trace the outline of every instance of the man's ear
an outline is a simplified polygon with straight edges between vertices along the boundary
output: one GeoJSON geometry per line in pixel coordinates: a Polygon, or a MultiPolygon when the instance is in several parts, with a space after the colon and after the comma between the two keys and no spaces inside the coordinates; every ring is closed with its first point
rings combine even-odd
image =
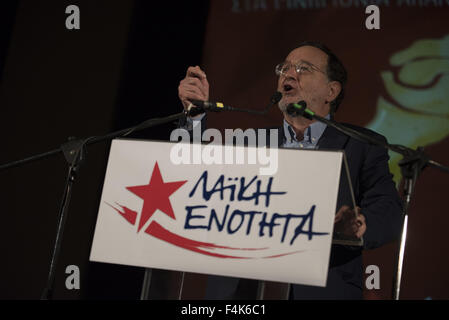
{"type": "Polygon", "coordinates": [[[326,100],[330,102],[336,99],[336,98],[339,94],[341,91],[341,86],[340,82],[336,81],[330,81],[328,85],[329,86],[328,95],[326,100]]]}

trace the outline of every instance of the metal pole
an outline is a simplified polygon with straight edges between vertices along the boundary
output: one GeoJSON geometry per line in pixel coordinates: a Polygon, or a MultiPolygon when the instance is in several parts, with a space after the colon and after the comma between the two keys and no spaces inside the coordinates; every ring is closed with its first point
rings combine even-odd
{"type": "Polygon", "coordinates": [[[258,282],[257,295],[256,299],[258,300],[262,300],[264,299],[265,287],[265,281],[261,280],[259,281],[258,282]]]}
{"type": "Polygon", "coordinates": [[[407,234],[408,215],[406,214],[404,218],[403,228],[402,231],[402,235],[400,241],[399,259],[398,264],[396,278],[393,295],[394,295],[394,300],[399,300],[402,275],[403,263],[407,234]]]}
{"type": "Polygon", "coordinates": [[[404,258],[407,237],[408,217],[408,211],[415,183],[417,179],[419,172],[419,166],[415,163],[412,167],[406,168],[405,165],[402,169],[402,173],[404,177],[405,175],[404,192],[405,198],[404,202],[403,215],[403,222],[401,236],[399,246],[399,250],[397,264],[397,268],[395,277],[393,285],[393,300],[399,300],[400,296],[401,283],[403,270],[404,258]]]}
{"type": "Polygon", "coordinates": [[[181,282],[178,295],[178,300],[182,300],[182,294],[184,283],[185,276],[185,272],[182,272],[181,281],[181,282]]]}
{"type": "Polygon", "coordinates": [[[66,181],[64,192],[61,203],[58,219],[58,223],[55,244],[52,253],[47,281],[47,284],[41,296],[41,300],[47,300],[52,299],[53,295],[54,284],[57,264],[61,248],[62,238],[66,220],[74,182],[76,177],[76,165],[70,165],[66,181]]]}
{"type": "Polygon", "coordinates": [[[150,285],[151,283],[152,269],[148,268],[146,268],[145,271],[144,278],[142,286],[141,295],[140,300],[148,300],[149,296],[150,285]]]}

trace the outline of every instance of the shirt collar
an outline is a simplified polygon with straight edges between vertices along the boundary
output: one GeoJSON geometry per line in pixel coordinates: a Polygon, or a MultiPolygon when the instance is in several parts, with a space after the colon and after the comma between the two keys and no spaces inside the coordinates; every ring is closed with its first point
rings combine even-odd
{"type": "MultiPolygon", "coordinates": [[[[303,140],[299,141],[297,140],[295,132],[290,124],[284,119],[283,123],[284,127],[284,134],[287,142],[291,143],[294,142],[301,142],[301,141],[313,144],[316,144],[320,138],[327,126],[327,125],[321,122],[317,121],[312,123],[305,131],[303,140]]],[[[329,113],[325,118],[329,120],[331,115],[329,113]]]]}

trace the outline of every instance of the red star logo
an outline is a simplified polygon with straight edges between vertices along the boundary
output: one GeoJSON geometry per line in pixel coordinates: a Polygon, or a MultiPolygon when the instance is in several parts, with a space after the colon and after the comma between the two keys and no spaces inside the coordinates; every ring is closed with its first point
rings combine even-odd
{"type": "Polygon", "coordinates": [[[143,206],[139,221],[138,232],[158,209],[175,220],[174,212],[169,199],[170,195],[172,194],[184,184],[188,180],[173,182],[164,182],[159,169],[158,163],[156,162],[148,185],[134,186],[127,187],[125,188],[139,197],[144,200],[143,206]]]}

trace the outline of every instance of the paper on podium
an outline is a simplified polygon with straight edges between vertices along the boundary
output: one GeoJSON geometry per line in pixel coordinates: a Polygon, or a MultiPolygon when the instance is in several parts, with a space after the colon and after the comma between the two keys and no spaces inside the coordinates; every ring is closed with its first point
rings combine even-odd
{"type": "MultiPolygon", "coordinates": [[[[171,270],[320,286],[326,285],[343,153],[338,151],[276,149],[275,174],[262,175],[260,170],[267,166],[266,162],[248,164],[230,163],[205,164],[210,157],[195,158],[195,151],[190,154],[191,164],[175,164],[173,150],[181,145],[176,143],[130,140],[121,139],[112,141],[90,258],[94,261],[171,270]]],[[[203,156],[211,150],[205,146],[184,144],[192,151],[197,147],[203,156]]],[[[239,147],[222,146],[222,155],[232,153],[236,155],[239,147]]],[[[244,151],[259,154],[270,150],[247,146],[244,151]]]]}

